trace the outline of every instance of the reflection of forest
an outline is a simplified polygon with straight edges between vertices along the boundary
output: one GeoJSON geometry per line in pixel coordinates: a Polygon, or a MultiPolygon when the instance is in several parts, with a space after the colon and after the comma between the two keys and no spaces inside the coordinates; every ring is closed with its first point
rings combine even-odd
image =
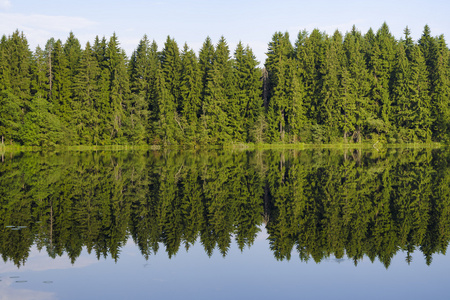
{"type": "Polygon", "coordinates": [[[84,246],[99,257],[111,255],[115,259],[119,258],[121,248],[130,236],[147,259],[163,245],[169,256],[175,255],[181,246],[188,248],[198,240],[210,256],[216,248],[225,256],[234,238],[241,250],[253,243],[261,225],[265,223],[269,236],[270,248],[277,259],[289,259],[294,252],[303,260],[312,259],[317,262],[332,255],[340,258],[345,255],[357,262],[365,256],[374,261],[377,257],[387,268],[393,256],[400,250],[404,250],[410,263],[412,250],[420,249],[429,264],[434,253],[445,253],[450,237],[450,182],[449,153],[442,150],[392,150],[381,152],[348,152],[325,150],[306,151],[222,152],[190,153],[170,152],[103,152],[25,153],[6,156],[0,164],[0,253],[5,261],[11,260],[18,266],[25,264],[31,245],[46,249],[51,258],[66,252],[74,263],[84,246]]]}

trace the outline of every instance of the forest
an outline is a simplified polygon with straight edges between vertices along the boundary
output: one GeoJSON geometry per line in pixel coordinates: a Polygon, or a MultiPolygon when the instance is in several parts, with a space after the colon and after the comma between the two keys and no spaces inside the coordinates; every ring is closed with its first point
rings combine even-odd
{"type": "Polygon", "coordinates": [[[268,246],[277,260],[296,259],[319,262],[333,256],[339,259],[347,257],[357,264],[364,258],[381,262],[387,269],[396,253],[405,257],[406,263],[412,263],[412,252],[421,252],[426,263],[431,265],[434,254],[445,254],[450,240],[450,154],[448,150],[403,149],[341,151],[331,150],[214,151],[194,153],[186,151],[138,151],[30,152],[6,153],[0,165],[0,254],[5,262],[9,260],[19,267],[26,264],[32,245],[54,257],[66,254],[74,264],[82,251],[86,250],[99,259],[109,257],[119,261],[121,249],[131,239],[149,261],[159,251],[165,251],[170,258],[180,251],[188,251],[194,244],[201,245],[207,255],[226,255],[231,247],[238,247],[242,252],[253,245],[258,232],[266,229],[268,246]]]}
{"type": "Polygon", "coordinates": [[[25,35],[18,31],[2,36],[0,43],[0,127],[1,145],[22,145],[48,147],[76,145],[181,145],[186,146],[252,143],[425,143],[436,142],[444,144],[450,142],[450,52],[443,35],[433,37],[429,27],[425,26],[420,39],[414,41],[407,26],[403,37],[396,39],[385,22],[378,30],[369,30],[363,34],[355,28],[343,34],[337,30],[332,36],[316,29],[311,32],[301,31],[293,44],[288,33],[276,32],[269,43],[265,62],[258,62],[250,47],[240,42],[232,52],[224,36],[214,43],[208,36],[197,54],[185,43],[181,48],[170,35],[161,48],[147,37],[143,37],[129,58],[121,47],[118,38],[114,33],[111,37],[97,37],[83,47],[72,32],[65,41],[49,39],[44,46],[31,51],[25,35]]]}

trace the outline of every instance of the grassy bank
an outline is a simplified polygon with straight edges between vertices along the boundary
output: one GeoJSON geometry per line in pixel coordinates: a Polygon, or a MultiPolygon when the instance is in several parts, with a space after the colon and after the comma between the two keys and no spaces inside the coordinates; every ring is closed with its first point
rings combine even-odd
{"type": "Polygon", "coordinates": [[[174,145],[170,146],[154,145],[128,145],[82,146],[84,145],[72,146],[40,147],[36,146],[4,145],[0,145],[0,153],[13,152],[53,151],[112,151],[149,150],[162,150],[166,149],[175,150],[200,150],[226,149],[233,150],[258,150],[281,149],[294,149],[298,150],[313,149],[372,149],[379,150],[389,148],[439,148],[447,146],[440,143],[408,143],[404,144],[358,143],[350,143],[346,144],[342,143],[326,144],[307,144],[303,143],[287,144],[268,144],[260,143],[256,144],[252,143],[237,143],[235,144],[225,144],[221,146],[215,145],[174,145]]]}

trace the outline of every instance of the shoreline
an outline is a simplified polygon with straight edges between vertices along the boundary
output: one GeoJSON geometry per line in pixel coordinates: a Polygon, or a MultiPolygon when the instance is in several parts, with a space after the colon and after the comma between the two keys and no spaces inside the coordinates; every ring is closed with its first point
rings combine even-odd
{"type": "Polygon", "coordinates": [[[82,145],[74,146],[67,146],[47,147],[14,145],[10,146],[0,145],[0,153],[13,152],[34,152],[43,151],[47,152],[54,151],[129,151],[142,150],[146,151],[150,150],[154,151],[171,150],[247,150],[296,150],[319,149],[370,149],[379,150],[389,148],[430,148],[435,149],[445,147],[449,145],[437,143],[405,143],[401,144],[361,143],[356,143],[312,144],[301,143],[287,144],[244,143],[216,145],[173,145],[169,146],[159,145],[118,145],[86,146],[82,145]]]}

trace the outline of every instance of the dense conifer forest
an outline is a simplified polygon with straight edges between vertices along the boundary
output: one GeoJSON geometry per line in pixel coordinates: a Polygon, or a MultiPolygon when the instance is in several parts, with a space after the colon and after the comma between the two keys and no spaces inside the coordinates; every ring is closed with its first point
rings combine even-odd
{"type": "Polygon", "coordinates": [[[310,32],[300,31],[293,45],[288,33],[276,32],[268,45],[267,60],[260,66],[250,47],[241,42],[232,51],[224,37],[214,42],[208,36],[197,54],[186,43],[182,46],[169,36],[161,48],[145,35],[129,58],[121,48],[118,37],[114,34],[109,39],[97,37],[83,47],[72,32],[66,41],[51,39],[43,46],[31,51],[24,33],[17,31],[8,36],[3,35],[0,42],[0,133],[2,145],[58,146],[71,145],[190,145],[246,143],[352,143],[369,142],[373,143],[448,142],[450,121],[450,52],[443,36],[432,36],[430,28],[426,25],[419,40],[414,42],[407,27],[402,38],[396,39],[391,33],[386,23],[376,31],[370,30],[363,34],[355,28],[344,34],[337,31],[331,36],[317,30],[310,32]]]}

